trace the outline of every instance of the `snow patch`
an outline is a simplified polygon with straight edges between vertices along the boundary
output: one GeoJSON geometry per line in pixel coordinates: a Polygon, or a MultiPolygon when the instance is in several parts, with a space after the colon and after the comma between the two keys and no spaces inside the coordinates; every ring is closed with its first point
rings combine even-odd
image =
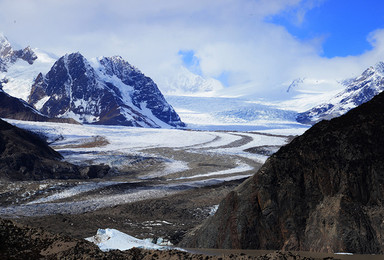
{"type": "Polygon", "coordinates": [[[102,251],[119,250],[123,251],[131,249],[135,247],[144,249],[153,250],[167,250],[172,249],[164,246],[160,246],[149,241],[149,239],[144,240],[138,239],[134,237],[119,231],[115,229],[111,229],[107,228],[108,229],[98,229],[96,235],[91,237],[85,238],[88,241],[92,242],[98,246],[102,251]]]}
{"type": "Polygon", "coordinates": [[[167,162],[165,164],[165,168],[162,170],[155,173],[150,174],[139,177],[139,179],[148,179],[160,177],[168,175],[179,172],[185,171],[189,169],[190,169],[187,162],[181,161],[171,160],[173,161],[167,162]]]}
{"type": "Polygon", "coordinates": [[[40,110],[44,105],[50,98],[49,96],[46,96],[41,99],[34,105],[37,110],[40,110]]]}
{"type": "Polygon", "coordinates": [[[118,182],[114,182],[106,181],[108,182],[91,183],[81,184],[77,186],[68,189],[62,192],[54,194],[50,196],[43,198],[27,203],[28,204],[36,204],[50,202],[75,196],[76,195],[87,192],[93,190],[113,185],[120,183],[118,182]]]}
{"type": "Polygon", "coordinates": [[[224,175],[228,175],[230,174],[244,172],[253,170],[254,168],[247,164],[239,161],[237,161],[237,167],[225,170],[207,173],[205,174],[201,174],[185,177],[176,178],[176,180],[189,179],[193,179],[203,177],[213,176],[224,175]]]}

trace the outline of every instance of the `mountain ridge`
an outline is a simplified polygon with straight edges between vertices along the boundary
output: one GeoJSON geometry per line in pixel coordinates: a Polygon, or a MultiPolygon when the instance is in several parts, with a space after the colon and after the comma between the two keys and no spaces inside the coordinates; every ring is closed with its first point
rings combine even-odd
{"type": "Polygon", "coordinates": [[[298,114],[296,118],[297,121],[304,124],[314,124],[324,119],[328,120],[346,113],[347,111],[364,103],[370,100],[375,96],[384,90],[384,62],[379,62],[374,66],[372,66],[367,69],[359,76],[341,83],[346,86],[346,89],[335,95],[332,99],[327,102],[314,107],[307,111],[298,114]]]}
{"type": "Polygon", "coordinates": [[[54,64],[49,72],[45,75],[40,74],[35,81],[28,101],[32,105],[40,107],[41,112],[51,117],[72,117],[83,123],[110,124],[144,127],[181,127],[185,126],[175,111],[166,101],[154,82],[119,56],[114,56],[109,58],[103,57],[98,59],[91,65],[86,58],[79,53],[72,53],[62,57],[54,64]]]}
{"type": "Polygon", "coordinates": [[[10,64],[10,63],[14,63],[18,60],[16,59],[21,59],[31,64],[37,59],[37,56],[29,46],[23,49],[19,50],[14,50],[11,45],[7,38],[4,35],[0,34],[0,72],[6,72],[10,64]]]}
{"type": "Polygon", "coordinates": [[[171,105],[169,105],[153,80],[145,76],[142,72],[125,61],[119,56],[96,58],[90,62],[83,56],[79,52],[65,55],[57,60],[46,53],[35,53],[29,46],[16,52],[5,36],[0,35],[0,85],[5,93],[9,95],[2,94],[2,98],[6,99],[14,105],[8,108],[3,107],[1,116],[15,119],[44,120],[48,118],[62,118],[62,121],[70,121],[68,117],[74,122],[141,127],[184,127],[185,125],[171,105]],[[21,99],[17,106],[16,99],[11,99],[11,96],[28,101],[28,106],[21,99]],[[22,107],[24,115],[19,114],[22,107]],[[13,107],[18,111],[12,111],[13,107]],[[27,107],[30,111],[26,112],[27,107]]]}

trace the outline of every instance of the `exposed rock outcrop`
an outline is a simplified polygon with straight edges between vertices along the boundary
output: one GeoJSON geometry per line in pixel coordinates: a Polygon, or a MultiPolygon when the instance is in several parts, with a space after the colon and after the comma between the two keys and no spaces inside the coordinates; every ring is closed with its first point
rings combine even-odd
{"type": "Polygon", "coordinates": [[[383,221],[384,215],[384,92],[357,108],[338,118],[318,123],[270,157],[260,170],[228,195],[221,203],[216,214],[184,238],[180,245],[190,247],[236,248],[251,249],[276,249],[333,252],[372,253],[380,253],[384,251],[384,226],[383,221]]]}

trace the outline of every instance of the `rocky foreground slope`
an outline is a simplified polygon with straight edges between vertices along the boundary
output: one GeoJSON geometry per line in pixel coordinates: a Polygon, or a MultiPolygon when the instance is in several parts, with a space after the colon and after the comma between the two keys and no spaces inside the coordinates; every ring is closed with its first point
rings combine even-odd
{"type": "Polygon", "coordinates": [[[221,203],[216,214],[184,238],[181,245],[189,247],[297,250],[331,252],[382,253],[384,249],[384,195],[384,92],[368,102],[340,117],[329,121],[322,121],[271,156],[259,171],[229,194],[221,203]]]}
{"type": "MultiPolygon", "coordinates": [[[[106,252],[102,252],[95,244],[82,239],[74,239],[67,236],[52,234],[39,228],[34,228],[16,223],[10,220],[0,219],[0,259],[122,259],[126,260],[147,259],[168,259],[172,260],[183,259],[219,259],[223,260],[230,259],[244,259],[267,260],[276,259],[299,260],[303,260],[320,259],[318,258],[306,257],[290,252],[276,252],[258,256],[249,256],[243,253],[223,254],[221,256],[194,254],[182,251],[174,250],[147,250],[136,248],[124,251],[114,250],[106,252]]],[[[331,256],[325,259],[333,259],[331,256]]]]}

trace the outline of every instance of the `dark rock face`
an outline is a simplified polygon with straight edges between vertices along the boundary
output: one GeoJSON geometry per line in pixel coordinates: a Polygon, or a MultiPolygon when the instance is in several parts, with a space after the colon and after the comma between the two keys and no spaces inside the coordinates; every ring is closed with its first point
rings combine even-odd
{"type": "Polygon", "coordinates": [[[4,92],[0,90],[0,118],[7,118],[20,120],[31,121],[54,122],[66,123],[79,124],[79,123],[72,119],[68,118],[50,118],[42,114],[35,109],[30,105],[24,101],[20,99],[11,96],[4,92]]]}
{"type": "Polygon", "coordinates": [[[373,67],[371,67],[364,71],[361,76],[355,78],[344,82],[346,89],[338,94],[327,103],[315,107],[305,112],[298,114],[296,118],[297,121],[304,124],[314,124],[324,119],[328,120],[344,114],[353,108],[365,103],[384,90],[384,62],[380,62],[373,67]]]}
{"type": "Polygon", "coordinates": [[[81,167],[62,161],[62,156],[48,146],[46,142],[41,139],[36,135],[11,125],[0,119],[0,179],[11,180],[40,180],[49,178],[72,179],[82,179],[102,177],[109,173],[109,166],[95,166],[81,167]]]}
{"type": "Polygon", "coordinates": [[[152,127],[162,127],[166,125],[175,127],[184,126],[176,112],[166,101],[154,82],[149,78],[144,76],[141,72],[119,57],[103,58],[97,61],[95,65],[96,69],[79,53],[73,53],[60,58],[45,76],[40,74],[32,87],[29,103],[35,106],[45,98],[47,99],[40,110],[43,114],[53,117],[71,117],[83,123],[152,127]]]}
{"type": "Polygon", "coordinates": [[[382,221],[384,212],[384,93],[340,117],[319,123],[271,156],[259,171],[233,191],[222,201],[216,214],[187,236],[181,244],[188,247],[239,248],[250,249],[276,249],[333,252],[372,253],[382,253],[384,249],[384,225],[382,221]]]}
{"type": "Polygon", "coordinates": [[[119,56],[115,56],[110,58],[103,57],[99,62],[104,68],[106,74],[112,77],[116,75],[125,85],[133,87],[133,92],[131,96],[133,105],[141,109],[149,109],[155,117],[172,126],[177,126],[181,127],[186,126],[181,121],[178,115],[174,110],[167,102],[155,83],[151,78],[147,77],[137,69],[124,60],[119,56]]]}
{"type": "Polygon", "coordinates": [[[15,55],[16,57],[21,59],[29,63],[29,64],[33,64],[33,63],[37,58],[36,54],[33,51],[30,47],[30,46],[27,47],[21,50],[15,51],[15,55]]]}

